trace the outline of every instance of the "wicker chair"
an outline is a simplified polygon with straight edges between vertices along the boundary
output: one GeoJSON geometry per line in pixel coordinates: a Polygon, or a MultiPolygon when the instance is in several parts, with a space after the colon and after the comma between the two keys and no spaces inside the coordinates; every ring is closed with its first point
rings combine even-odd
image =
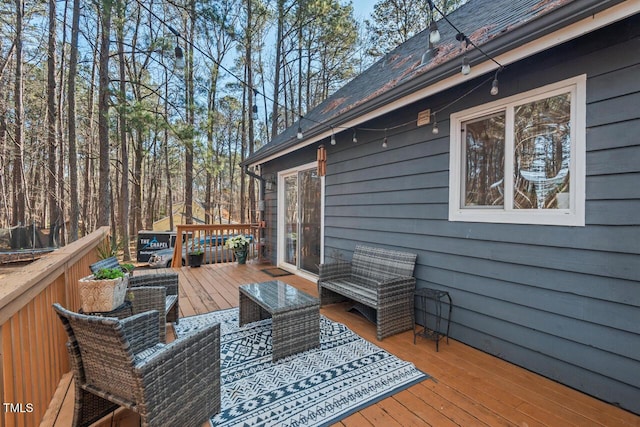
{"type": "Polygon", "coordinates": [[[214,325],[166,345],[158,343],[158,311],[152,311],[121,319],[83,315],[66,310],[57,303],[52,305],[60,318],[69,337],[67,345],[74,375],[75,389],[75,402],[73,426],[88,426],[121,406],[139,413],[142,426],[199,426],[220,410],[220,325],[214,325]]]}
{"type": "Polygon", "coordinates": [[[165,322],[178,323],[179,319],[179,293],[178,274],[174,272],[165,273],[138,275],[129,278],[129,285],[128,297],[132,303],[132,309],[134,314],[145,312],[151,310],[157,310],[160,314],[159,322],[160,326],[160,338],[163,343],[166,339],[165,332],[165,322]]]}
{"type": "Polygon", "coordinates": [[[122,268],[119,262],[115,256],[112,256],[98,261],[90,265],[90,269],[93,274],[97,273],[101,269],[122,268]]]}
{"type": "Polygon", "coordinates": [[[340,262],[319,265],[318,289],[321,306],[348,300],[352,300],[355,305],[351,308],[358,311],[377,325],[377,340],[411,329],[414,325],[414,294],[416,279],[412,277],[417,255],[415,254],[357,245],[351,262],[340,262]]]}

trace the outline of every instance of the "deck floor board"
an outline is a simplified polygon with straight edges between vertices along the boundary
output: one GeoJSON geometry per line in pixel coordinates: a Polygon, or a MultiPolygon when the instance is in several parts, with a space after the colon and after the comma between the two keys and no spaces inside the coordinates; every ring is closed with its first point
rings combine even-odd
{"type": "MultiPolygon", "coordinates": [[[[413,345],[413,333],[408,331],[377,342],[375,326],[358,314],[346,311],[348,304],[342,303],[321,308],[321,313],[332,320],[343,323],[364,338],[405,360],[408,360],[433,377],[351,415],[335,425],[342,426],[472,426],[631,426],[640,427],[640,417],[485,353],[452,339],[448,344],[440,342],[440,351],[436,353],[434,342],[419,338],[413,345]]],[[[241,284],[274,280],[284,281],[312,295],[317,296],[317,288],[315,283],[295,275],[273,277],[261,271],[266,266],[249,262],[246,266],[233,263],[208,265],[197,268],[183,267],[177,270],[180,275],[180,313],[182,317],[238,306],[238,288],[241,284]]],[[[120,410],[95,425],[101,427],[111,426],[126,427],[138,425],[139,420],[135,413],[125,410],[120,410]]],[[[73,387],[70,387],[60,408],[55,422],[47,424],[59,427],[70,426],[73,403],[73,387]]],[[[153,274],[162,270],[141,270],[135,274],[153,274]]]]}

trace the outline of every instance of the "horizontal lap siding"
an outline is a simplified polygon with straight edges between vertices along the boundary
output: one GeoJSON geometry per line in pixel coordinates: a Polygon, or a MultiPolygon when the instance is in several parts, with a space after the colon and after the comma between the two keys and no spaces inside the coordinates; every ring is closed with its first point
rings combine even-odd
{"type": "MultiPolygon", "coordinates": [[[[637,33],[640,21],[636,16],[594,36],[559,47],[521,64],[511,64],[500,75],[500,96],[508,96],[583,73],[587,74],[587,130],[586,227],[566,227],[448,222],[449,114],[492,100],[481,90],[438,114],[439,135],[432,135],[430,125],[417,128],[414,123],[388,132],[388,149],[381,148],[382,132],[358,132],[358,144],[352,144],[347,131],[337,135],[338,145],[328,146],[325,209],[325,258],[348,258],[356,243],[378,245],[419,254],[415,272],[419,287],[434,287],[450,291],[454,305],[451,333],[452,337],[640,414],[640,262],[640,78],[640,44],[637,33]],[[614,45],[604,48],[601,40],[617,40],[614,45]]],[[[424,100],[362,127],[385,129],[413,120],[419,111],[429,108],[436,109],[465,93],[463,88],[433,99],[424,100]]]]}

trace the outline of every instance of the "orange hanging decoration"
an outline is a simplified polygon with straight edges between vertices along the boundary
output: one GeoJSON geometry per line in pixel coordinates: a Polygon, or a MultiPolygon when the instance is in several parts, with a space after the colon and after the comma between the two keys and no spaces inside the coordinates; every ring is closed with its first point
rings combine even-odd
{"type": "Polygon", "coordinates": [[[320,145],[317,150],[317,171],[319,176],[325,176],[326,174],[326,150],[324,145],[320,145]]]}

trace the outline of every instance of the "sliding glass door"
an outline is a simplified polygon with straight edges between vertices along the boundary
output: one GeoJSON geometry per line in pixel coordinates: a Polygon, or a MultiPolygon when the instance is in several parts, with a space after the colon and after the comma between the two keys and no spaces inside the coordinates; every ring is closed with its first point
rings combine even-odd
{"type": "Polygon", "coordinates": [[[320,261],[321,241],[321,220],[322,216],[321,207],[321,180],[315,166],[306,169],[290,171],[280,175],[280,186],[281,190],[279,200],[280,211],[279,242],[279,261],[291,267],[317,275],[320,261]]]}

